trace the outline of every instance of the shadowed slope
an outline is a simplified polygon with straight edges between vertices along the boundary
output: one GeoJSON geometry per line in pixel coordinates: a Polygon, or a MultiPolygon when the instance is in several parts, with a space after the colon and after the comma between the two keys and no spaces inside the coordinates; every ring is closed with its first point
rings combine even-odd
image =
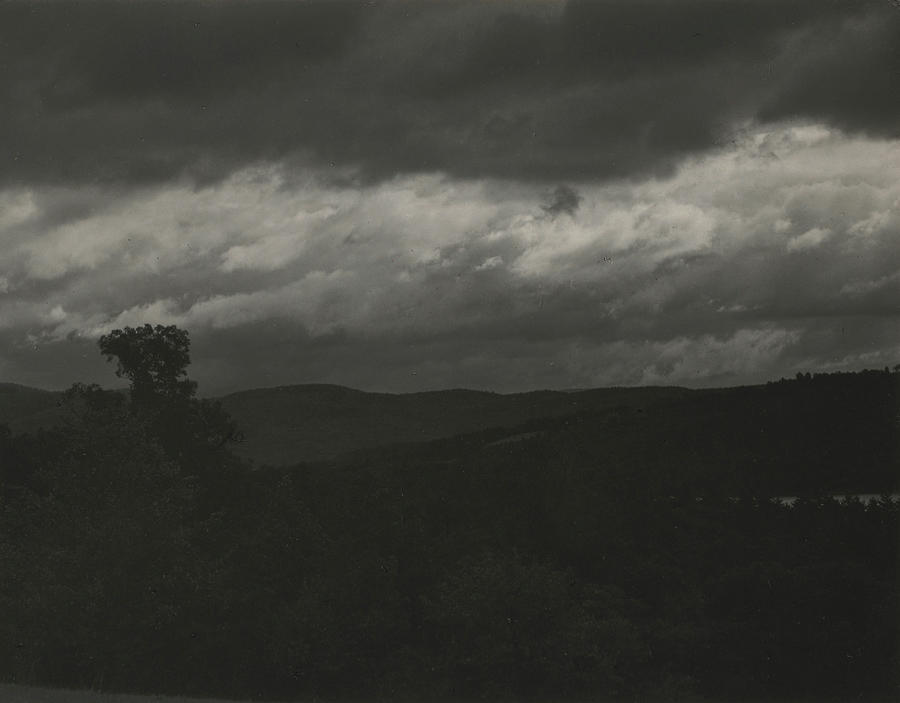
{"type": "Polygon", "coordinates": [[[221,398],[223,406],[237,421],[247,439],[235,448],[239,454],[266,464],[287,464],[333,458],[348,452],[384,445],[431,440],[497,427],[512,427],[537,418],[556,417],[617,407],[644,407],[692,394],[690,390],[677,388],[618,388],[571,392],[545,391],[506,395],[470,390],[453,390],[403,394],[368,393],[338,386],[322,385],[303,385],[244,391],[221,398]]]}
{"type": "Polygon", "coordinates": [[[48,427],[58,424],[62,416],[59,404],[62,393],[37,389],[10,383],[0,383],[0,424],[6,424],[14,434],[32,432],[42,427],[48,427]]]}

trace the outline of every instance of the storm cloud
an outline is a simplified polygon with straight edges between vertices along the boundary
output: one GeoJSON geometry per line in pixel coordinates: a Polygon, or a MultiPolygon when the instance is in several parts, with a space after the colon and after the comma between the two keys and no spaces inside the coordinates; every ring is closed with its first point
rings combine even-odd
{"type": "Polygon", "coordinates": [[[248,162],[301,155],[324,165],[343,165],[366,177],[387,178],[406,172],[436,170],[460,176],[546,179],[603,178],[665,172],[687,154],[721,144],[740,120],[802,117],[877,136],[896,136],[900,119],[897,46],[900,41],[900,13],[887,2],[777,2],[773,0],[710,0],[613,2],[361,3],[345,2],[245,3],[225,2],[122,3],[5,3],[0,10],[0,54],[5,66],[0,91],[5,104],[0,124],[7,139],[0,175],[6,181],[159,182],[185,173],[198,180],[221,178],[248,162]]]}
{"type": "Polygon", "coordinates": [[[890,2],[721,1],[535,2],[9,3],[0,6],[0,237],[5,253],[0,263],[0,379],[51,387],[108,377],[92,348],[97,336],[115,327],[147,321],[180,324],[193,333],[197,376],[207,392],[281,383],[325,381],[383,390],[468,386],[500,390],[648,383],[718,384],[762,381],[798,370],[894,365],[900,355],[900,214],[900,12],[890,2]]]}

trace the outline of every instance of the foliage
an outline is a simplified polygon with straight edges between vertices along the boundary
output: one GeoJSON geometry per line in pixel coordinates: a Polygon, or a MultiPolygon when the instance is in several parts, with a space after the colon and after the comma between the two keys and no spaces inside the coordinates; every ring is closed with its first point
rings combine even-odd
{"type": "Polygon", "coordinates": [[[116,376],[128,378],[131,384],[132,399],[137,404],[148,403],[157,397],[169,400],[193,396],[197,385],[186,378],[190,358],[188,333],[173,326],[152,325],[146,324],[137,328],[126,327],[114,330],[99,339],[99,349],[108,361],[116,361],[116,376]]]}
{"type": "Polygon", "coordinates": [[[133,412],[147,419],[153,424],[156,435],[169,456],[182,464],[204,460],[199,454],[220,449],[227,444],[242,439],[236,424],[217,402],[196,398],[197,383],[187,378],[187,367],[190,362],[190,340],[187,332],[176,327],[146,324],[137,328],[126,327],[112,331],[99,339],[100,351],[108,361],[116,360],[116,375],[129,379],[131,408],[133,412]]]}

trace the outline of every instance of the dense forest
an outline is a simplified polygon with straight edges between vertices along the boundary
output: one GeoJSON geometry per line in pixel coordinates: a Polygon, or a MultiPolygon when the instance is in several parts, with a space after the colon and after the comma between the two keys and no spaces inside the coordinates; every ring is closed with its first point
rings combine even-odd
{"type": "Polygon", "coordinates": [[[59,423],[27,433],[0,432],[0,677],[8,682],[254,698],[529,699],[784,699],[895,700],[900,693],[900,506],[891,499],[834,501],[833,493],[889,493],[898,489],[898,374],[884,371],[806,376],[758,387],[672,395],[648,406],[590,407],[434,440],[358,450],[330,460],[276,467],[255,465],[233,453],[241,429],[219,403],[200,399],[188,376],[189,337],[176,327],[116,330],[100,340],[100,350],[130,384],[129,394],[76,384],[64,396],[59,423]],[[791,506],[772,498],[800,496],[791,506]]]}

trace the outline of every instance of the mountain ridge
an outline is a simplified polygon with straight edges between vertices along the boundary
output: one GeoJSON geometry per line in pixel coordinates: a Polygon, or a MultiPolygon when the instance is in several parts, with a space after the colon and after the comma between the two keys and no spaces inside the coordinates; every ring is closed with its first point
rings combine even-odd
{"type": "MultiPolygon", "coordinates": [[[[565,390],[538,390],[515,393],[507,393],[459,388],[401,393],[371,392],[333,384],[297,384],[242,390],[209,399],[218,401],[235,418],[246,439],[234,448],[236,453],[259,464],[282,465],[333,459],[340,455],[375,447],[445,438],[489,428],[517,426],[527,421],[613,407],[644,405],[697,392],[677,387],[601,388],[575,391],[565,390]]],[[[16,434],[32,432],[58,424],[62,416],[61,403],[63,392],[35,389],[17,384],[0,384],[0,424],[5,424],[16,434]]]]}
{"type": "MultiPolygon", "coordinates": [[[[244,433],[244,441],[233,446],[234,453],[258,466],[292,466],[325,462],[411,461],[444,464],[481,451],[522,451],[547,457],[574,456],[585,466],[605,466],[664,485],[699,495],[710,485],[719,484],[731,491],[759,490],[770,495],[790,494],[800,487],[811,486],[834,492],[877,492],[898,487],[896,468],[900,452],[900,375],[875,370],[846,374],[807,376],[760,385],[705,389],[670,387],[601,388],[574,392],[549,390],[507,394],[464,389],[393,394],[368,392],[337,385],[309,384],[245,390],[217,398],[244,433]]],[[[57,424],[63,419],[62,394],[13,385],[0,385],[0,422],[18,434],[57,424]]]]}

